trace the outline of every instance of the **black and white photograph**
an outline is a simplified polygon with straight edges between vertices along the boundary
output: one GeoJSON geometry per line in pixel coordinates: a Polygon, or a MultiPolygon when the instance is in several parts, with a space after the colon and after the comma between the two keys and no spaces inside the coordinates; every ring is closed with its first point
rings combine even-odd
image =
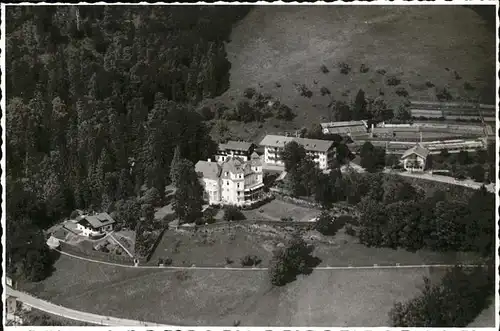
{"type": "Polygon", "coordinates": [[[2,66],[2,169],[3,325],[9,329],[22,326],[159,328],[218,327],[236,330],[249,327],[386,328],[498,328],[498,158],[498,3],[491,1],[422,2],[376,1],[369,3],[331,3],[107,4],[2,4],[1,46],[2,66]]]}

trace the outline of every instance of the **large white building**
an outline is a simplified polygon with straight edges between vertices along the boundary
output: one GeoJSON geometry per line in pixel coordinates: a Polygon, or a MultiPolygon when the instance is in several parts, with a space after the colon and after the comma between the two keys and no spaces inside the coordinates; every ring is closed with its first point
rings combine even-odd
{"type": "Polygon", "coordinates": [[[260,145],[264,147],[264,162],[269,165],[280,166],[284,167],[284,163],[281,157],[281,154],[286,144],[293,141],[303,146],[307,153],[318,165],[320,169],[325,170],[329,168],[334,160],[335,154],[334,141],[302,138],[273,135],[266,135],[260,143],[260,145]]]}
{"type": "Polygon", "coordinates": [[[198,161],[195,166],[195,170],[201,178],[205,191],[205,198],[210,204],[221,205],[227,204],[239,206],[249,205],[263,199],[263,175],[260,157],[257,153],[253,153],[247,162],[242,159],[237,157],[227,156],[224,161],[214,162],[210,159],[207,161],[198,161]]]}

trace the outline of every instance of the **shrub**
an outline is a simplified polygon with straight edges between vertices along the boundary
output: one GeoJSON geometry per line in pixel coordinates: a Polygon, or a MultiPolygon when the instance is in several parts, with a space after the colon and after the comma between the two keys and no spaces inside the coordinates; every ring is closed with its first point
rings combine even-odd
{"type": "Polygon", "coordinates": [[[257,92],[255,88],[249,87],[250,88],[246,88],[243,93],[246,98],[251,99],[252,99],[257,92]]]}
{"type": "Polygon", "coordinates": [[[225,207],[224,208],[224,215],[223,217],[224,221],[233,221],[244,220],[245,218],[244,214],[236,207],[234,206],[227,206],[225,207]]]}
{"type": "Polygon", "coordinates": [[[453,99],[452,95],[451,94],[446,87],[442,87],[444,88],[437,88],[436,91],[436,96],[439,101],[449,101],[453,99]]]}
{"type": "Polygon", "coordinates": [[[321,72],[325,73],[323,74],[329,73],[329,72],[328,68],[324,65],[321,65],[321,69],[320,67],[321,72]]]}
{"type": "Polygon", "coordinates": [[[228,257],[226,257],[225,260],[226,264],[231,265],[229,264],[233,264],[234,261],[228,257]]]}
{"type": "Polygon", "coordinates": [[[295,84],[295,87],[299,94],[302,96],[309,98],[311,98],[313,95],[312,91],[309,90],[305,84],[295,84]]]}
{"type": "Polygon", "coordinates": [[[425,87],[431,88],[435,86],[432,82],[428,81],[426,81],[425,85],[427,86],[425,87]]]}
{"type": "Polygon", "coordinates": [[[381,75],[385,75],[386,74],[386,70],[382,69],[377,69],[376,72],[381,75]]]}
{"type": "Polygon", "coordinates": [[[156,264],[160,265],[164,264],[164,260],[161,258],[159,258],[158,261],[158,263],[156,264]]]}
{"type": "Polygon", "coordinates": [[[286,222],[291,222],[293,221],[293,217],[281,217],[280,220],[286,222]]]}
{"type": "Polygon", "coordinates": [[[356,236],[356,232],[354,228],[350,225],[346,225],[345,230],[346,234],[352,236],[356,236]]]}
{"type": "Polygon", "coordinates": [[[339,69],[340,67],[340,72],[345,75],[349,74],[351,70],[351,66],[344,62],[340,62],[338,65],[339,69]]]}
{"type": "Polygon", "coordinates": [[[279,88],[279,87],[283,86],[278,82],[277,83],[276,81],[275,86],[279,88]]]}
{"type": "Polygon", "coordinates": [[[172,260],[171,258],[165,258],[163,262],[164,265],[169,266],[171,265],[173,261],[172,260]]]}
{"type": "Polygon", "coordinates": [[[320,92],[322,96],[328,95],[332,94],[331,93],[329,89],[325,87],[321,87],[320,92]]]}
{"type": "Polygon", "coordinates": [[[465,82],[464,85],[464,89],[468,91],[471,91],[475,89],[469,82],[465,82]]]}
{"type": "Polygon", "coordinates": [[[407,91],[404,87],[398,87],[395,92],[398,96],[407,97],[409,96],[409,93],[407,91]]]}
{"type": "Polygon", "coordinates": [[[363,73],[365,73],[369,71],[369,67],[367,67],[364,63],[362,64],[361,64],[360,68],[360,72],[363,73]]]}
{"type": "Polygon", "coordinates": [[[333,217],[327,212],[323,211],[319,216],[316,221],[315,225],[315,229],[319,232],[324,235],[335,235],[338,229],[334,221],[335,221],[333,217]]]}
{"type": "Polygon", "coordinates": [[[457,80],[463,79],[462,78],[457,71],[454,71],[454,78],[457,80]]]}
{"type": "Polygon", "coordinates": [[[389,76],[386,81],[386,84],[390,86],[396,86],[400,84],[401,80],[395,76],[389,76]]]}
{"type": "Polygon", "coordinates": [[[262,261],[260,258],[255,255],[245,255],[241,260],[241,265],[244,266],[255,266],[259,265],[262,261]]]}
{"type": "Polygon", "coordinates": [[[74,210],[75,211],[72,211],[70,215],[70,219],[72,220],[76,219],[79,215],[78,211],[74,210]]]}

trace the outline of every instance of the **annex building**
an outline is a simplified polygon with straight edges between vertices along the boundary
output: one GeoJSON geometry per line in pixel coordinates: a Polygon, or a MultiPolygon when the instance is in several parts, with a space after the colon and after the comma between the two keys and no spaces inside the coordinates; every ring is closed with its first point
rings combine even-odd
{"type": "Polygon", "coordinates": [[[281,157],[281,153],[287,143],[294,141],[303,146],[307,153],[318,165],[320,169],[324,170],[328,169],[334,160],[335,154],[334,141],[292,137],[273,135],[266,135],[260,143],[259,145],[264,147],[264,162],[269,165],[282,166],[284,167],[284,163],[281,157]]]}

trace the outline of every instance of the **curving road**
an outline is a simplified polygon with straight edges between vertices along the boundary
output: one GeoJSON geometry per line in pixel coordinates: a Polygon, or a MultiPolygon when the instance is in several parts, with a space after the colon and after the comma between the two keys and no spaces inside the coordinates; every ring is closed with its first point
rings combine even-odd
{"type": "Polygon", "coordinates": [[[125,319],[99,315],[75,310],[60,306],[54,304],[34,297],[25,293],[13,289],[7,286],[7,294],[17,297],[17,300],[22,302],[26,305],[48,313],[64,317],[70,319],[84,322],[98,325],[113,326],[159,326],[176,327],[149,322],[125,319]]]}

